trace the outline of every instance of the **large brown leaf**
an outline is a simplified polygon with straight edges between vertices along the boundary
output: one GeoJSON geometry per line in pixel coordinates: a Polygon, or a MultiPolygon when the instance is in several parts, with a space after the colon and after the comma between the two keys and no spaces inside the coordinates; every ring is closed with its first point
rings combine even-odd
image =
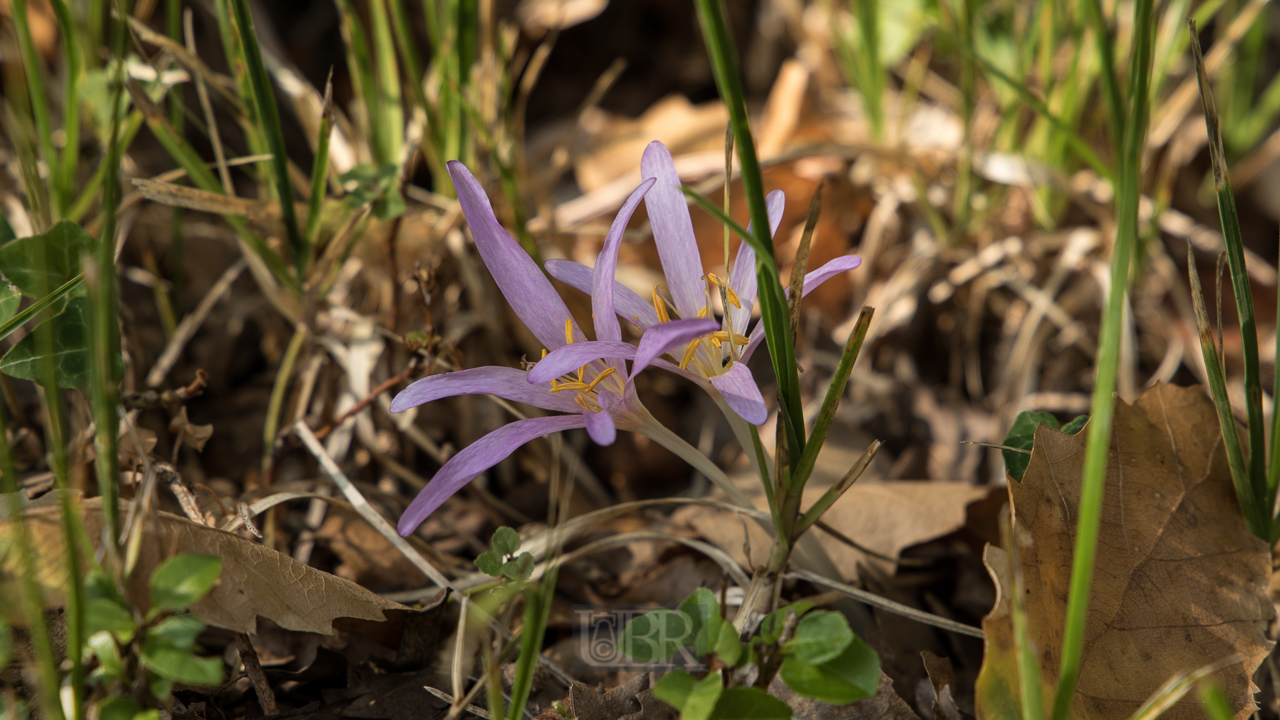
{"type": "MultiPolygon", "coordinates": [[[[1266,593],[1270,556],[1265,543],[1247,532],[1234,492],[1213,404],[1201,389],[1159,385],[1146,392],[1133,406],[1117,403],[1080,679],[1071,709],[1071,718],[1112,720],[1128,717],[1163,683],[1179,672],[1193,671],[1237,654],[1244,659],[1217,674],[1241,719],[1254,711],[1252,675],[1273,646],[1265,633],[1275,611],[1266,593]]],[[[1028,630],[1044,679],[1046,710],[1051,702],[1059,669],[1087,430],[1072,436],[1042,426],[1037,430],[1030,464],[1021,483],[1009,481],[1026,602],[1028,630]]],[[[977,689],[979,718],[1017,717],[1018,689],[1008,604],[1009,582],[1001,553],[989,550],[985,559],[1000,588],[1000,603],[984,621],[988,645],[977,689]]],[[[1185,699],[1164,716],[1173,720],[1203,717],[1193,698],[1185,699]]]]}
{"type": "MultiPolygon", "coordinates": [[[[160,511],[144,528],[137,567],[126,590],[130,602],[144,610],[150,607],[148,582],[154,568],[177,552],[216,555],[222,559],[222,571],[218,583],[208,595],[189,609],[211,625],[246,633],[256,632],[256,618],[262,616],[289,630],[333,634],[333,622],[340,617],[381,622],[385,619],[384,610],[405,609],[354,583],[300,563],[287,556],[237,535],[212,528],[160,511]]],[[[22,512],[36,552],[41,582],[56,594],[65,575],[59,569],[65,566],[61,514],[57,503],[37,501],[22,512]]],[[[80,503],[87,537],[96,545],[102,534],[101,500],[96,498],[80,503]]],[[[11,568],[12,554],[5,551],[14,530],[8,521],[0,526],[0,553],[6,570],[11,568]]],[[[129,505],[126,501],[121,515],[127,515],[129,505]]]]}

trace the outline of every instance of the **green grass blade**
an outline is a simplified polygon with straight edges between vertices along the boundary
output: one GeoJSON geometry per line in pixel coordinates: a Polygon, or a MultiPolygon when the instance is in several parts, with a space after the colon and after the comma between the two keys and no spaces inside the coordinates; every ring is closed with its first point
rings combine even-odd
{"type": "MultiPolygon", "coordinates": [[[[12,0],[12,19],[17,37],[28,88],[31,113],[35,123],[36,135],[41,155],[51,175],[57,173],[60,167],[53,139],[53,133],[48,102],[48,95],[40,68],[41,62],[35,48],[30,26],[26,0],[12,0]]],[[[52,218],[54,222],[61,217],[62,208],[56,191],[52,196],[52,218]]],[[[56,180],[52,183],[56,189],[60,183],[56,180]]]]}
{"type": "Polygon", "coordinates": [[[744,92],[731,39],[720,0],[696,0],[696,8],[719,92],[727,107],[734,132],[743,186],[756,239],[752,245],[757,254],[757,275],[763,322],[770,356],[778,382],[789,455],[799,458],[805,450],[803,417],[795,352],[788,325],[788,311],[777,267],[766,209],[762,177],[747,116],[744,92]]]}
{"type": "Polygon", "coordinates": [[[1227,390],[1220,353],[1214,339],[1192,248],[1188,244],[1188,263],[1191,289],[1199,336],[1210,392],[1218,412],[1221,432],[1234,485],[1243,513],[1251,531],[1264,538],[1271,520],[1257,502],[1250,483],[1242,448],[1237,432],[1236,423],[1227,390]]]}
{"type": "Polygon", "coordinates": [[[288,242],[295,265],[301,271],[307,264],[307,249],[299,230],[288,171],[288,162],[278,108],[256,36],[247,0],[229,0],[246,60],[253,104],[261,127],[260,131],[265,136],[272,158],[272,174],[286,230],[288,242]]]}
{"type": "Polygon", "coordinates": [[[404,119],[399,69],[396,54],[396,46],[390,24],[385,0],[373,0],[369,5],[376,75],[377,99],[380,105],[378,116],[380,123],[375,131],[381,136],[380,146],[382,154],[376,161],[386,164],[398,164],[404,137],[404,119]]]}
{"type": "Polygon", "coordinates": [[[1114,134],[1113,138],[1117,143],[1116,151],[1120,150],[1118,141],[1124,136],[1125,108],[1121,95],[1115,71],[1114,51],[1110,32],[1107,26],[1101,0],[1086,0],[1082,3],[1087,20],[1095,34],[1098,51],[1098,58],[1101,64],[1100,73],[1103,89],[1114,134]]]}
{"type": "Polygon", "coordinates": [[[323,105],[323,110],[318,137],[318,143],[312,172],[306,229],[304,235],[308,247],[312,247],[317,241],[329,167],[329,150],[332,120],[332,72],[326,84],[323,105]]]}
{"type": "Polygon", "coordinates": [[[79,120],[79,83],[82,70],[82,61],[76,27],[66,0],[50,0],[59,26],[65,63],[65,81],[63,91],[63,131],[65,136],[64,147],[58,159],[59,166],[56,172],[52,172],[55,188],[56,205],[63,218],[74,197],[74,184],[79,164],[80,125],[79,120]]]}
{"type": "Polygon", "coordinates": [[[77,287],[82,281],[84,277],[83,272],[62,285],[54,291],[34,302],[29,306],[15,315],[7,321],[0,325],[0,340],[2,340],[24,324],[31,318],[60,300],[77,287]]]}
{"type": "Polygon", "coordinates": [[[1067,720],[1079,675],[1092,577],[1101,522],[1102,504],[1114,416],[1115,398],[1123,310],[1127,302],[1129,270],[1138,236],[1138,204],[1141,187],[1141,162],[1150,112],[1150,88],[1153,33],[1152,13],[1153,0],[1137,0],[1135,8],[1133,49],[1129,73],[1128,108],[1117,184],[1117,233],[1113,248],[1108,302],[1102,319],[1096,363],[1096,375],[1085,453],[1083,477],[1058,685],[1053,707],[1053,720],[1067,720]]]}
{"type": "Polygon", "coordinates": [[[836,413],[847,383],[864,341],[874,312],[874,308],[864,307],[859,315],[856,325],[848,338],[809,439],[809,443],[793,470],[793,475],[797,478],[797,482],[805,482],[815,466],[817,457],[836,413]]]}
{"type": "MultiPolygon", "coordinates": [[[[1205,119],[1215,190],[1241,332],[1249,454],[1248,463],[1249,477],[1255,501],[1270,511],[1274,504],[1275,479],[1280,472],[1280,464],[1273,463],[1272,472],[1268,472],[1259,357],[1256,323],[1251,290],[1245,264],[1241,230],[1228,174],[1219,120],[1208,79],[1194,21],[1189,21],[1191,47],[1197,73],[1205,119]]],[[[1268,527],[1262,538],[1269,539],[1270,531],[1268,527]]],[[[1273,442],[1278,439],[1272,430],[1273,442]]],[[[1277,449],[1274,445],[1272,452],[1273,458],[1277,449]]]]}

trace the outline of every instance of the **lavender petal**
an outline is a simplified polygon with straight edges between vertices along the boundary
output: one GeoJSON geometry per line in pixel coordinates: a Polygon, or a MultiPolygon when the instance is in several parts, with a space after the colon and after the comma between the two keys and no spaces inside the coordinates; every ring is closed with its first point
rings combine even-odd
{"type": "MultiPolygon", "coordinates": [[[[614,304],[616,313],[642,330],[658,323],[658,318],[653,305],[621,283],[614,280],[614,304]]],[[[547,259],[545,263],[546,270],[553,277],[589,295],[593,293],[593,269],[573,261],[558,259],[547,259]]]]}
{"type": "Polygon", "coordinates": [[[416,381],[396,395],[390,405],[391,412],[398,412],[439,399],[461,395],[487,394],[549,410],[568,412],[577,412],[581,409],[568,397],[562,397],[550,393],[550,383],[530,384],[526,372],[514,368],[487,366],[429,376],[416,381]]]}
{"type": "Polygon", "coordinates": [[[532,439],[565,430],[584,427],[586,421],[581,412],[573,415],[561,415],[520,420],[506,425],[488,434],[465,448],[445,463],[405,511],[398,524],[398,531],[403,536],[408,536],[435,510],[472,479],[507,457],[519,447],[532,439]]]}
{"type": "Polygon", "coordinates": [[[656,181],[651,179],[642,182],[633,192],[614,219],[593,271],[592,288],[592,308],[597,340],[606,341],[618,341],[622,340],[621,331],[614,309],[615,305],[613,288],[620,244],[628,222],[642,199],[656,181]]]}
{"type": "MultiPolygon", "coordinates": [[[[504,296],[523,322],[545,347],[553,349],[564,344],[564,322],[571,317],[566,306],[549,281],[530,257],[500,225],[480,184],[463,164],[457,161],[450,161],[447,165],[478,251],[504,296]]],[[[575,336],[585,338],[575,324],[575,336]]]]}
{"type": "MultiPolygon", "coordinates": [[[[729,278],[730,285],[737,295],[741,304],[741,309],[733,308],[733,331],[737,334],[743,334],[751,318],[757,294],[757,278],[755,264],[755,252],[747,242],[741,242],[729,278]]],[[[785,192],[776,189],[767,196],[766,201],[771,237],[776,234],[785,209],[785,192]]]]}
{"type": "Polygon", "coordinates": [[[586,411],[583,415],[587,432],[593,441],[598,445],[605,446],[613,444],[617,435],[615,423],[609,411],[605,409],[598,412],[586,411]]]}
{"type": "Polygon", "coordinates": [[[677,320],[658,324],[646,330],[640,341],[632,371],[633,378],[657,358],[673,348],[684,345],[696,338],[704,336],[719,330],[719,324],[713,320],[696,318],[677,320]]]}
{"type": "Polygon", "coordinates": [[[636,346],[629,343],[617,341],[585,341],[559,347],[550,353],[529,370],[527,378],[528,383],[543,383],[573,372],[593,361],[607,358],[630,359],[635,358],[636,346]]]}
{"type": "MultiPolygon", "coordinates": [[[[817,269],[806,274],[803,287],[802,298],[807,295],[830,278],[843,272],[855,269],[861,265],[862,259],[855,255],[846,255],[834,259],[817,269]]],[[[744,349],[741,359],[745,362],[764,338],[763,324],[757,324],[750,334],[748,345],[744,349]]],[[[789,287],[784,293],[789,297],[789,287]]]]}
{"type": "Polygon", "coordinates": [[[704,305],[703,269],[688,207],[671,154],[661,142],[654,141],[646,149],[642,157],[641,172],[643,178],[656,178],[657,182],[646,198],[647,210],[661,262],[675,306],[682,317],[693,318],[704,305]]]}
{"type": "Polygon", "coordinates": [[[767,420],[768,411],[759,388],[746,365],[741,362],[735,362],[723,374],[711,377],[710,382],[721,394],[730,408],[745,420],[754,425],[761,425],[767,420]]]}

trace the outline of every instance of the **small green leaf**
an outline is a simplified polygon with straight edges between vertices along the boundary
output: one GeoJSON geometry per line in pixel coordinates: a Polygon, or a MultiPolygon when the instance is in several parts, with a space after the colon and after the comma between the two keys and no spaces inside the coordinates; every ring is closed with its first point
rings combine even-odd
{"type": "Polygon", "coordinates": [[[106,631],[102,631],[90,634],[85,643],[98,661],[99,667],[97,671],[111,679],[124,679],[124,671],[117,643],[111,633],[106,631]]]}
{"type": "Polygon", "coordinates": [[[1089,419],[1089,415],[1080,415],[1070,421],[1061,427],[1061,431],[1069,435],[1074,435],[1080,432],[1087,423],[1089,419]]]}
{"type": "MultiPolygon", "coordinates": [[[[1029,412],[1021,412],[1016,418],[1002,444],[1008,447],[1031,451],[1034,444],[1034,432],[1039,425],[1043,424],[1055,429],[1059,429],[1059,423],[1052,414],[1045,412],[1029,412]]],[[[1010,450],[1001,450],[1008,474],[1020,483],[1029,461],[1031,455],[1010,450]]]]}
{"type": "Polygon", "coordinates": [[[172,694],[173,681],[155,674],[153,674],[149,681],[149,688],[153,696],[164,701],[172,694]]]}
{"type": "Polygon", "coordinates": [[[88,299],[82,295],[75,295],[68,301],[64,310],[39,326],[35,330],[24,337],[0,359],[0,371],[17,378],[43,383],[46,363],[52,360],[55,370],[55,380],[59,388],[72,388],[81,387],[87,383],[91,359],[89,348],[91,307],[88,299]],[[52,328],[53,353],[51,358],[41,354],[41,333],[49,332],[52,328]]]}
{"type": "Polygon", "coordinates": [[[502,556],[513,556],[518,552],[521,546],[521,540],[517,532],[513,529],[509,527],[504,526],[498,528],[492,536],[492,548],[502,556]]]}
{"type": "Polygon", "coordinates": [[[126,695],[116,695],[103,700],[98,707],[98,716],[100,720],[133,720],[141,711],[140,706],[130,697],[126,695]]]}
{"type": "Polygon", "coordinates": [[[0,244],[0,267],[7,278],[24,294],[37,299],[52,291],[80,273],[80,256],[93,250],[96,240],[77,225],[68,221],[61,221],[47,232],[0,244]]]}
{"type": "Polygon", "coordinates": [[[668,673],[658,680],[653,689],[653,695],[679,710],[682,710],[688,696],[697,684],[697,680],[686,671],[678,669],[668,673]]]}
{"type": "Polygon", "coordinates": [[[529,552],[524,552],[514,559],[506,562],[502,566],[501,573],[512,580],[519,581],[527,580],[532,574],[534,567],[534,561],[532,556],[529,552]]]}
{"type": "Polygon", "coordinates": [[[17,313],[21,299],[21,294],[18,288],[2,277],[0,277],[0,324],[6,323],[17,313]]]}
{"type": "Polygon", "coordinates": [[[682,648],[692,642],[691,622],[687,615],[667,609],[658,609],[647,613],[630,621],[619,638],[617,646],[622,653],[636,661],[643,663],[667,660],[682,648]]]}
{"type": "Polygon", "coordinates": [[[712,649],[718,659],[730,667],[735,667],[742,656],[743,646],[736,629],[732,623],[721,621],[717,639],[712,649]]]}
{"type": "Polygon", "coordinates": [[[148,641],[154,638],[166,644],[179,649],[191,649],[195,644],[196,637],[206,628],[204,622],[194,615],[187,614],[173,616],[163,620],[155,626],[147,630],[147,637],[148,641]]]}
{"type": "Polygon", "coordinates": [[[702,657],[710,653],[718,638],[723,621],[716,596],[708,588],[698,588],[680,604],[679,611],[691,620],[692,643],[696,656],[702,657]]]}
{"type": "Polygon", "coordinates": [[[872,696],[877,692],[880,673],[880,660],[867,644],[856,636],[840,656],[819,665],[807,663],[794,656],[785,657],[780,670],[780,676],[793,691],[810,698],[834,704],[844,704],[872,696]]]}
{"type": "Polygon", "coordinates": [[[112,633],[123,643],[129,643],[136,632],[137,626],[132,614],[124,607],[112,600],[104,598],[92,598],[87,602],[85,610],[85,632],[89,634],[105,631],[112,633]]]}
{"type": "Polygon", "coordinates": [[[753,687],[736,687],[725,690],[719,699],[711,716],[711,720],[790,720],[793,711],[785,702],[761,689],[753,687]]]}
{"type": "Polygon", "coordinates": [[[191,650],[174,647],[159,638],[149,636],[143,646],[141,656],[144,665],[154,674],[166,680],[207,687],[213,687],[221,684],[223,675],[222,660],[216,657],[204,658],[195,656],[191,650]]]}
{"type": "Polygon", "coordinates": [[[150,581],[150,591],[153,605],[157,608],[172,610],[180,610],[185,609],[208,593],[214,586],[220,573],[221,565],[220,559],[214,556],[184,553],[176,555],[162,563],[154,572],[150,581]]]}
{"type": "Polygon", "coordinates": [[[681,720],[709,720],[716,707],[718,701],[724,691],[722,674],[718,671],[707,676],[696,683],[687,696],[681,711],[681,720]]]}
{"type": "Polygon", "coordinates": [[[855,637],[845,617],[839,613],[831,611],[816,611],[806,615],[799,621],[793,638],[784,645],[783,650],[804,662],[815,665],[819,665],[839,656],[855,637]]]}
{"type": "Polygon", "coordinates": [[[502,577],[504,564],[501,556],[497,551],[491,550],[480,554],[475,560],[475,564],[480,571],[493,577],[502,577]]]}

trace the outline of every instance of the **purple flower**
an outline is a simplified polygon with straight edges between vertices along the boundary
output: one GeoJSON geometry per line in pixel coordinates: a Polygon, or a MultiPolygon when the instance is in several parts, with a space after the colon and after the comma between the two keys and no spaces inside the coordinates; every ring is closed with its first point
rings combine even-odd
{"type": "MultiPolygon", "coordinates": [[[[592,294],[594,320],[599,326],[601,314],[612,309],[644,332],[633,355],[618,347],[620,336],[600,336],[598,341],[555,349],[528,374],[529,383],[546,380],[589,358],[634,358],[632,378],[651,363],[685,376],[708,391],[746,421],[760,426],[769,416],[762,394],[746,363],[765,335],[761,323],[746,334],[757,293],[754,250],[743,242],[727,278],[704,274],[688,208],[670,152],[656,140],[646,148],[640,169],[647,182],[656,182],[644,198],[671,299],[670,304],[654,287],[651,303],[613,279],[620,236],[608,238],[594,270],[572,261],[550,260],[546,263],[548,273],[569,285],[592,294]],[[723,321],[713,321],[711,297],[722,292],[725,299],[723,321]],[[613,293],[605,291],[612,281],[613,293]]],[[[831,277],[859,266],[862,258],[846,254],[805,275],[804,296],[831,277]]],[[[781,191],[775,191],[766,198],[772,234],[777,231],[786,199],[781,191]]]]}
{"type": "MultiPolygon", "coordinates": [[[[429,376],[414,382],[392,400],[390,411],[397,412],[445,397],[470,394],[486,394],[566,414],[517,420],[484,436],[447,461],[401,516],[398,531],[408,536],[432,512],[468,482],[510,455],[516,448],[532,439],[564,430],[585,427],[592,440],[604,446],[614,442],[617,428],[640,431],[667,444],[681,441],[657,423],[637,399],[621,359],[635,357],[636,346],[623,342],[610,291],[593,295],[593,313],[598,341],[591,344],[595,355],[574,361],[572,366],[532,383],[524,370],[506,367],[482,367],[429,376]]],[[[478,251],[508,303],[533,334],[551,351],[570,350],[557,357],[573,357],[572,350],[589,344],[559,295],[531,258],[500,225],[480,184],[462,164],[452,160],[447,165],[478,251]]],[[[615,219],[605,244],[613,248],[613,263],[598,262],[599,281],[607,289],[621,236],[638,204],[655,183],[648,179],[632,193],[615,219]]],[[[705,335],[710,320],[695,328],[705,335]]]]}

